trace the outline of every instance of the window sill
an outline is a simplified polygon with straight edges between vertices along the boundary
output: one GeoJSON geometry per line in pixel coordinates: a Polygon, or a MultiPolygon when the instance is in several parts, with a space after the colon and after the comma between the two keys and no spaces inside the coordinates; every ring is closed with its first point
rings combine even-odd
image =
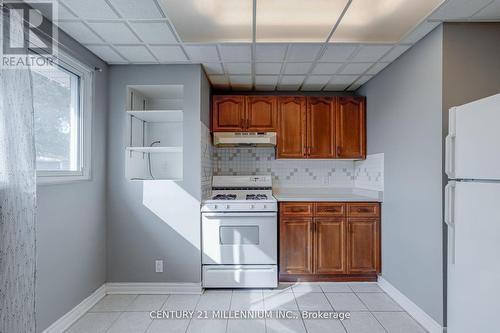
{"type": "Polygon", "coordinates": [[[65,184],[82,182],[91,180],[91,177],[87,175],[75,175],[73,176],[66,175],[62,176],[37,176],[36,178],[36,182],[37,186],[43,186],[58,185],[65,184]]]}

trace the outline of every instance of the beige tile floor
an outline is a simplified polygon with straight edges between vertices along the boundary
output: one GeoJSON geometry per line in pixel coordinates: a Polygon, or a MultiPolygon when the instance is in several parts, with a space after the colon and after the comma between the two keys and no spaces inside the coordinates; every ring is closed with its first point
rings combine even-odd
{"type": "Polygon", "coordinates": [[[107,295],[65,332],[72,333],[83,332],[92,333],[111,332],[128,333],[191,333],[195,332],[214,333],[230,333],[234,332],[251,333],[323,333],[327,332],[334,333],[420,333],[427,332],[416,321],[374,283],[301,283],[281,286],[275,290],[207,290],[201,295],[107,295]],[[194,311],[231,310],[284,310],[297,315],[298,319],[215,319],[207,320],[194,318],[190,319],[151,319],[149,313],[154,310],[190,310],[194,311]],[[351,319],[341,321],[336,319],[304,319],[298,315],[302,311],[348,311],[351,315],[351,319]]]}

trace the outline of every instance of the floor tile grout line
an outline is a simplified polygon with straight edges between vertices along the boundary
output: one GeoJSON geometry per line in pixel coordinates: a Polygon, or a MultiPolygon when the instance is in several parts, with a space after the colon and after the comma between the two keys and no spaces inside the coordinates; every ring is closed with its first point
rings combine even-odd
{"type": "MultiPolygon", "coordinates": [[[[203,290],[202,294],[200,294],[196,303],[193,310],[193,313],[195,313],[197,307],[199,302],[200,302],[201,297],[205,292],[205,290],[203,290]]],[[[187,326],[186,325],[185,333],[187,333],[193,319],[192,315],[191,318],[190,317],[189,322],[187,326]]]]}
{"type": "MultiPolygon", "coordinates": [[[[330,299],[327,296],[325,292],[323,291],[324,295],[326,298],[328,302],[332,308],[334,312],[338,312],[331,302],[330,303],[330,299]]],[[[345,332],[346,333],[348,333],[347,328],[344,326],[343,321],[344,320],[340,320],[340,323],[345,332]]],[[[352,290],[349,285],[346,286],[350,287],[348,288],[352,290]]],[[[324,289],[321,287],[322,291],[324,289]]],[[[348,312],[351,313],[351,311],[348,312]]]]}
{"type": "Polygon", "coordinates": [[[120,316],[119,314],[115,320],[113,320],[113,322],[111,324],[104,332],[109,332],[109,331],[119,319],[124,313],[125,312],[120,312],[120,316]]]}
{"type": "MultiPolygon", "coordinates": [[[[234,289],[231,289],[231,293],[229,305],[228,311],[229,311],[230,313],[232,304],[232,300],[234,293],[234,289]]],[[[226,321],[225,333],[227,333],[228,330],[229,320],[228,318],[226,321]]]]}
{"type": "Polygon", "coordinates": [[[372,312],[372,311],[364,301],[360,298],[356,292],[354,293],[356,296],[361,302],[361,303],[365,305],[365,306],[368,310],[370,314],[380,325],[385,332],[388,332],[386,328],[382,324],[376,317],[372,312]]]}
{"type": "MultiPolygon", "coordinates": [[[[301,314],[301,310],[299,306],[298,302],[296,298],[295,292],[293,287],[291,287],[294,298],[296,304],[298,309],[298,314],[300,318],[305,332],[308,333],[307,326],[306,326],[303,318],[301,314]]],[[[320,286],[320,290],[322,290],[321,288],[320,286]]],[[[325,295],[324,297],[326,297],[325,295]]]]}

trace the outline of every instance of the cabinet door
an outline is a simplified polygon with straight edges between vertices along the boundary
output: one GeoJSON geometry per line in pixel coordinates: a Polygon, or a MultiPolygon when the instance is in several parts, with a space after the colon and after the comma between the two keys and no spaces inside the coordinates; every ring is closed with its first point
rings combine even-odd
{"type": "Polygon", "coordinates": [[[345,274],[347,271],[346,256],[346,220],[343,218],[315,218],[315,274],[345,274]]]}
{"type": "Polygon", "coordinates": [[[378,219],[369,219],[357,218],[348,220],[348,235],[347,239],[348,251],[347,256],[348,260],[348,273],[366,274],[379,272],[380,268],[380,244],[379,221],[378,219]]]}
{"type": "Polygon", "coordinates": [[[273,96],[248,96],[246,99],[246,109],[245,130],[251,132],[272,132],[276,131],[277,119],[277,98],[273,96]]]}
{"type": "Polygon", "coordinates": [[[306,144],[306,97],[279,97],[278,102],[278,130],[277,134],[278,138],[277,147],[277,158],[306,158],[306,152],[305,148],[306,144]]]}
{"type": "Polygon", "coordinates": [[[313,225],[312,218],[286,217],[282,217],[280,220],[280,273],[285,274],[309,274],[313,272],[313,225]]]}
{"type": "Polygon", "coordinates": [[[335,158],[335,98],[325,97],[307,97],[307,154],[309,158],[335,158]]]}
{"type": "Polygon", "coordinates": [[[244,108],[245,110],[244,96],[213,96],[212,113],[212,131],[229,131],[231,132],[243,130],[244,116],[245,115],[244,108]]]}
{"type": "Polygon", "coordinates": [[[366,158],[366,133],[365,110],[365,105],[364,98],[360,97],[340,97],[337,106],[336,120],[337,126],[336,132],[337,154],[337,158],[345,158],[362,159],[366,158]]]}

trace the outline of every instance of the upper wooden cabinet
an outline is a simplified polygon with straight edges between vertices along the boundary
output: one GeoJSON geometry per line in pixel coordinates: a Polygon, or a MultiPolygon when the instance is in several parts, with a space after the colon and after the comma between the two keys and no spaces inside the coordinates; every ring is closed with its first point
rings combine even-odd
{"type": "Polygon", "coordinates": [[[337,158],[354,159],[362,159],[366,158],[366,131],[365,108],[365,99],[360,97],[340,97],[337,104],[336,123],[337,158]]]}
{"type": "Polygon", "coordinates": [[[356,96],[336,96],[330,97],[306,96],[258,96],[214,95],[212,106],[212,131],[225,132],[277,132],[277,158],[301,159],[305,158],[322,159],[364,159],[366,155],[366,131],[365,98],[356,96]]]}
{"type": "Polygon", "coordinates": [[[322,159],[335,158],[335,98],[325,97],[307,97],[307,158],[318,158],[322,159]]]}
{"type": "Polygon", "coordinates": [[[277,121],[277,97],[273,96],[248,96],[226,95],[217,95],[213,97],[212,110],[212,131],[223,132],[239,132],[243,131],[254,132],[271,132],[276,131],[277,121]]]}
{"type": "Polygon", "coordinates": [[[277,98],[273,96],[246,96],[246,103],[245,130],[251,132],[271,132],[276,131],[277,121],[277,98]]]}
{"type": "Polygon", "coordinates": [[[278,102],[278,133],[277,154],[278,158],[307,158],[306,143],[306,103],[305,98],[299,97],[279,97],[278,102]]]}
{"type": "Polygon", "coordinates": [[[245,96],[213,96],[212,113],[212,131],[228,131],[233,132],[238,131],[242,131],[244,126],[245,106],[245,96]]]}

